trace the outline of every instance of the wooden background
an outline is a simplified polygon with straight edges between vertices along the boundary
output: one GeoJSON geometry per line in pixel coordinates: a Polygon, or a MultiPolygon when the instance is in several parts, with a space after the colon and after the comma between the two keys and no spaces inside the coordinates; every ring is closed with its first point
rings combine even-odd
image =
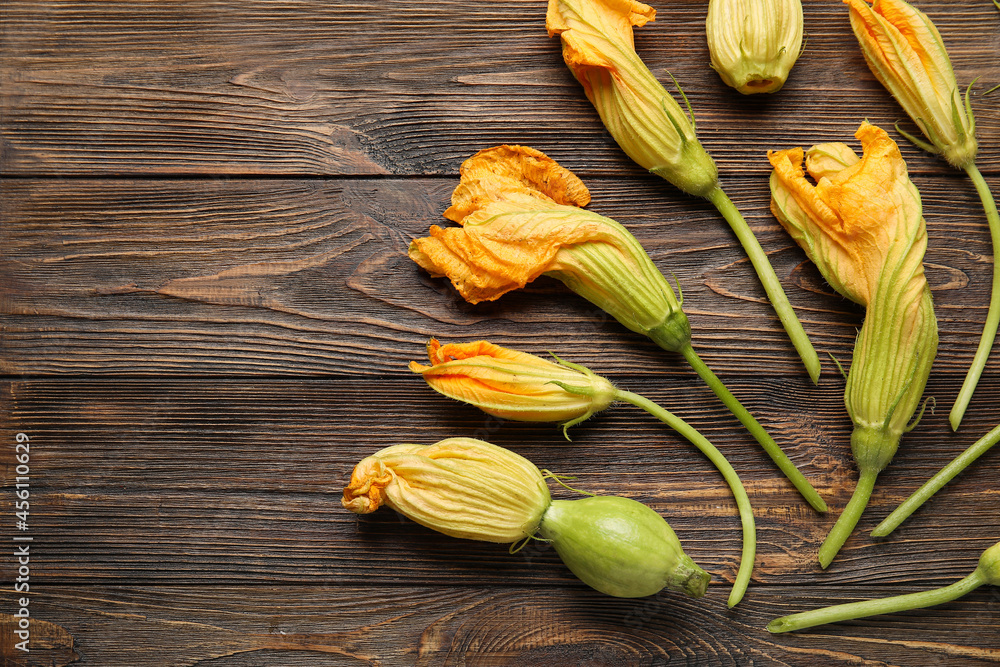
{"type": "MultiPolygon", "coordinates": [[[[545,36],[543,0],[350,2],[88,1],[4,0],[0,5],[0,307],[2,326],[0,481],[0,660],[5,665],[519,665],[971,665],[1000,662],[1000,591],[988,587],[944,606],[771,637],[763,627],[772,617],[834,603],[942,586],[973,570],[980,552],[1000,538],[999,451],[989,453],[887,539],[871,539],[869,530],[932,473],[1000,421],[1000,352],[994,352],[961,430],[952,434],[946,420],[984,323],[993,258],[985,218],[968,178],[902,141],[913,180],[922,192],[929,235],[927,260],[942,340],[927,392],[939,405],[909,436],[879,483],[859,529],[827,572],[816,565],[816,550],[855,486],[841,379],[828,355],[847,363],[862,312],[833,293],[768,212],[766,149],[852,139],[862,118],[890,129],[904,114],[866,69],[840,1],[805,0],[807,48],[780,94],[748,98],[727,89],[708,65],[704,0],[658,3],[659,19],[636,32],[636,49],[662,81],[673,72],[692,101],[702,141],[719,164],[723,186],[744,213],[773,263],[825,366],[819,386],[810,385],[733,235],[715,209],[642,172],[617,149],[561,60],[559,41],[545,36]],[[634,335],[549,278],[491,304],[472,307],[406,259],[407,242],[442,220],[462,159],[501,141],[538,147],[581,176],[594,194],[591,209],[624,223],[683,289],[697,350],[806,473],[832,507],[829,515],[814,514],[684,362],[634,335]],[[690,555],[714,576],[706,599],[664,594],[640,600],[609,599],[585,587],[542,545],[509,556],[506,546],[452,540],[386,511],[359,518],[340,508],[339,494],[356,460],[399,441],[428,444],[453,435],[477,436],[516,450],[542,467],[577,476],[578,487],[645,501],[669,519],[690,555]],[[662,404],[694,424],[724,451],[745,480],[758,520],[760,549],[747,598],[732,611],[725,604],[742,546],[735,504],[717,472],[688,442],[630,406],[618,406],[574,429],[569,443],[554,426],[502,422],[436,394],[406,368],[432,334],[446,342],[484,339],[533,353],[556,352],[662,404]],[[31,654],[13,649],[14,437],[30,436],[31,654]]],[[[945,36],[961,86],[980,76],[973,93],[983,173],[1000,195],[1000,93],[981,95],[1000,81],[1000,14],[990,1],[919,0],[945,36]]]]}

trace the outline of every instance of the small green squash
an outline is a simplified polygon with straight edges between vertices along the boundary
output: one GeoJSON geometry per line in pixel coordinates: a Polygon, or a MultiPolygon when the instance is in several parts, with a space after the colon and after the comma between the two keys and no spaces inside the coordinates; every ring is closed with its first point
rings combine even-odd
{"type": "Polygon", "coordinates": [[[665,520],[650,507],[628,498],[612,496],[598,496],[575,500],[554,500],[542,517],[538,535],[552,544],[563,561],[578,578],[600,592],[617,597],[632,598],[653,595],[665,587],[697,598],[705,594],[710,575],[693,562],[683,551],[677,536],[665,520]]]}

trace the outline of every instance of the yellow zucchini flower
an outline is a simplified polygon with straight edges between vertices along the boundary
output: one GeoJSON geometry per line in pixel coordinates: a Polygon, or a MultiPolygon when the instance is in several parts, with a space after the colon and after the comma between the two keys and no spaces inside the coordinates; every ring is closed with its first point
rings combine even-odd
{"type": "Polygon", "coordinates": [[[424,526],[453,537],[500,543],[511,543],[534,534],[551,502],[550,494],[542,473],[528,460],[507,449],[471,438],[449,438],[432,445],[402,444],[388,447],[360,461],[353,470],[350,482],[344,490],[342,503],[345,508],[360,514],[373,512],[384,504],[424,526]]]}
{"type": "Polygon", "coordinates": [[[463,225],[459,228],[430,227],[430,237],[416,239],[410,244],[409,257],[435,277],[446,276],[469,303],[495,300],[511,290],[521,288],[543,274],[557,278],[573,290],[613,316],[630,330],[649,336],[668,349],[676,351],[690,340],[690,325],[673,290],[634,236],[616,221],[577,207],[589,201],[589,193],[577,177],[537,150],[519,146],[502,146],[481,151],[462,164],[460,183],[444,216],[463,225]]]}
{"type": "Polygon", "coordinates": [[[774,310],[814,383],[818,380],[820,365],[818,356],[796,315],[766,254],[743,217],[719,185],[716,165],[697,138],[694,117],[689,104],[687,115],[641,60],[634,47],[632,26],[642,26],[656,17],[651,7],[635,0],[549,0],[545,23],[549,36],[559,35],[565,63],[579,82],[611,135],[626,154],[640,166],[663,178],[688,194],[709,199],[725,218],[747,254],[774,310]]]}
{"type": "Polygon", "coordinates": [[[490,414],[510,419],[547,422],[572,420],[563,424],[564,431],[617,401],[628,403],[647,411],[685,437],[716,465],[732,490],[740,512],[744,539],[743,554],[729,601],[731,607],[741,600],[749,583],[755,558],[756,532],[752,508],[745,489],[739,477],[723,454],[697,430],[665,409],[640,395],[615,388],[609,381],[586,368],[557,358],[557,364],[527,353],[522,353],[483,341],[461,344],[441,345],[433,338],[428,344],[429,367],[412,361],[409,369],[421,374],[431,387],[449,397],[472,404],[490,414]]]}
{"type": "Polygon", "coordinates": [[[801,0],[709,0],[706,22],[706,32],[712,66],[726,84],[743,94],[772,93],[782,88],[802,49],[803,29],[803,14],[801,0]]]}
{"type": "Polygon", "coordinates": [[[770,151],[772,212],[838,292],[867,308],[865,320],[857,338],[845,393],[845,404],[854,424],[851,444],[861,475],[853,497],[819,552],[821,564],[826,568],[849,535],[866,505],[878,473],[888,465],[919,404],[937,350],[938,336],[931,295],[922,265],[927,239],[919,192],[908,177],[906,166],[896,145],[883,130],[866,122],[856,131],[865,152],[860,159],[844,144],[826,144],[814,147],[805,155],[806,169],[817,184],[809,183],[803,170],[803,150],[770,151]]]}
{"type": "Polygon", "coordinates": [[[953,165],[960,168],[975,161],[977,150],[974,118],[967,99],[963,104],[949,56],[939,33],[932,21],[922,12],[903,0],[876,0],[870,5],[864,0],[843,0],[850,7],[850,22],[870,69],[881,84],[888,89],[932,144],[916,142],[929,152],[940,153],[953,165]]]}
{"type": "MultiPolygon", "coordinates": [[[[989,226],[994,255],[1000,252],[1000,212],[988,185],[975,163],[978,147],[975,135],[975,122],[967,88],[963,103],[951,62],[940,34],[929,17],[903,0],[874,0],[870,6],[865,0],[843,0],[850,7],[850,21],[868,65],[880,83],[887,88],[917,125],[928,141],[923,141],[896,128],[906,138],[926,151],[941,155],[952,165],[966,172],[980,197],[989,226]]],[[[1000,273],[994,266],[990,301],[985,323],[975,355],[949,416],[952,427],[957,430],[963,418],[990,354],[1000,322],[1000,273]]]]}
{"type": "Polygon", "coordinates": [[[607,408],[615,399],[615,387],[607,380],[582,366],[560,361],[555,363],[534,355],[505,348],[482,340],[469,343],[441,345],[435,338],[426,345],[431,366],[410,361],[409,368],[422,376],[433,389],[446,396],[474,405],[489,414],[506,419],[537,422],[564,422],[564,430],[607,408]]]}
{"type": "Polygon", "coordinates": [[[692,195],[706,197],[717,185],[717,170],[714,162],[697,139],[694,128],[687,115],[653,75],[635,52],[632,27],[644,25],[655,18],[655,9],[634,0],[549,0],[546,23],[549,36],[561,35],[564,60],[594,106],[611,135],[628,156],[641,166],[692,195]]]}

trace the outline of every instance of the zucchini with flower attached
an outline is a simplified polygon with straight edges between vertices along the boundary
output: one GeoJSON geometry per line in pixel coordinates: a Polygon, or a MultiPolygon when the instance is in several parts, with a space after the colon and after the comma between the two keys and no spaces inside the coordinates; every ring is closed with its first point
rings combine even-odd
{"type": "Polygon", "coordinates": [[[388,447],[358,462],[341,500],[345,507],[359,514],[371,513],[384,504],[424,526],[453,537],[512,544],[535,538],[551,543],[563,561],[577,577],[596,590],[617,597],[632,598],[652,595],[665,588],[697,597],[704,596],[710,576],[684,553],[677,536],[664,519],[651,508],[631,499],[614,496],[598,496],[575,500],[552,500],[544,473],[528,460],[507,449],[473,438],[450,438],[431,445],[402,444],[388,447]]]}

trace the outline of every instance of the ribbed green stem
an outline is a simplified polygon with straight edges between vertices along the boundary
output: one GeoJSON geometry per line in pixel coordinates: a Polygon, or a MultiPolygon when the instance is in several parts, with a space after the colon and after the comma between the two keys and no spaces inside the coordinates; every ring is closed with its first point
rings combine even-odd
{"type": "Polygon", "coordinates": [[[616,400],[627,402],[646,411],[672,428],[691,442],[713,463],[725,479],[734,495],[742,523],[743,544],[741,560],[735,581],[728,600],[728,606],[733,607],[742,599],[749,584],[755,560],[756,544],[756,533],[754,516],[750,502],[740,478],[723,454],[697,430],[686,422],[643,396],[624,390],[617,390],[615,394],[616,400]]]}
{"type": "Polygon", "coordinates": [[[679,351],[697,373],[754,437],[778,467],[813,508],[821,512],[827,511],[826,504],[813,487],[759,423],[729,391],[721,381],[702,360],[688,343],[679,351]]]}
{"type": "Polygon", "coordinates": [[[798,319],[764,250],[737,208],[719,186],[705,197],[713,203],[727,221],[746,252],[777,315],[813,382],[817,383],[821,368],[819,357],[798,319]]]}
{"type": "Polygon", "coordinates": [[[861,470],[860,477],[852,497],[820,548],[818,558],[820,565],[824,568],[828,567],[853,531],[869,501],[879,471],[872,469],[861,470]]]}
{"type": "Polygon", "coordinates": [[[953,430],[957,430],[962,420],[990,354],[1000,322],[1000,273],[997,269],[996,255],[1000,250],[1000,214],[992,194],[985,180],[974,162],[964,168],[974,185],[983,205],[990,231],[994,260],[991,294],[986,321],[977,350],[949,417],[953,430]]]}
{"type": "Polygon", "coordinates": [[[945,466],[902,503],[872,531],[871,535],[875,537],[883,537],[889,534],[896,528],[933,495],[1000,440],[1000,424],[992,430],[945,466]]]}
{"type": "Polygon", "coordinates": [[[767,627],[770,632],[777,633],[799,630],[819,625],[881,614],[885,614],[933,606],[954,600],[967,594],[987,582],[981,571],[977,569],[970,575],[948,586],[942,588],[886,598],[836,605],[810,611],[789,615],[772,620],[767,627]]]}

